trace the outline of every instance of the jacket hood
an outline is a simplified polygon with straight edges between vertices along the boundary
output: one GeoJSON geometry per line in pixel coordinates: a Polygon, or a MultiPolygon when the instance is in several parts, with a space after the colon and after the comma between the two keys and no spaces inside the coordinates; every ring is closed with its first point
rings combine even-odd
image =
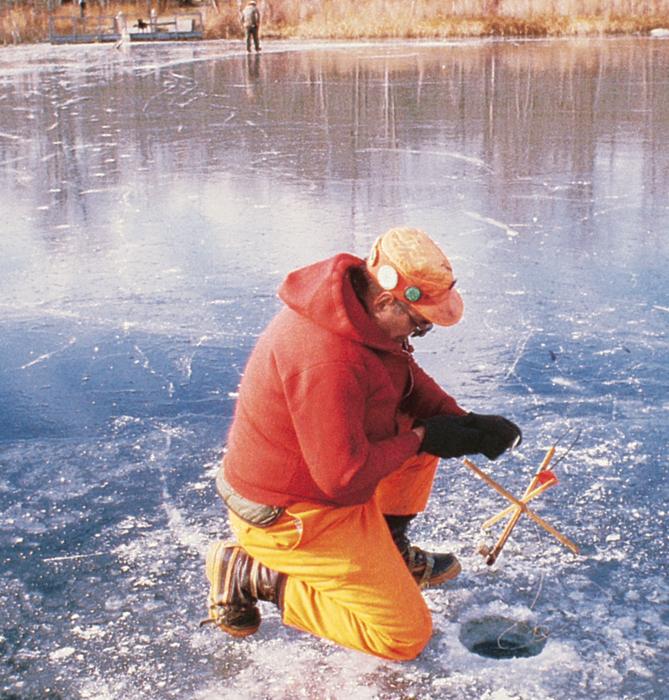
{"type": "Polygon", "coordinates": [[[374,322],[369,316],[353,290],[348,273],[350,268],[362,265],[365,261],[346,252],[290,272],[278,290],[279,297],[286,305],[297,313],[329,331],[357,342],[385,351],[398,352],[399,348],[374,322]]]}

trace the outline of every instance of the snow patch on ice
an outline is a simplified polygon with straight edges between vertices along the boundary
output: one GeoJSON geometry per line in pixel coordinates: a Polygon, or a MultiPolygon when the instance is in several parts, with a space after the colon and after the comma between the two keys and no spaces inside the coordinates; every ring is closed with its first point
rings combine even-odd
{"type": "Polygon", "coordinates": [[[49,656],[51,660],[55,661],[59,661],[67,658],[76,652],[75,648],[67,646],[68,647],[62,647],[51,652],[49,656]]]}

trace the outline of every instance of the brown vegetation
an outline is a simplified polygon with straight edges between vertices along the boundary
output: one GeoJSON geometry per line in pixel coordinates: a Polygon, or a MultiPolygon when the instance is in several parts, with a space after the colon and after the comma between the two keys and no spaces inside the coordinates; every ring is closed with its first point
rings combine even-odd
{"type": "Polygon", "coordinates": [[[34,43],[44,41],[48,35],[48,16],[44,8],[37,8],[30,6],[15,6],[3,8],[0,12],[0,44],[34,43]]]}
{"type": "MultiPolygon", "coordinates": [[[[645,33],[656,27],[669,27],[669,0],[258,0],[263,15],[262,34],[267,38],[335,39],[434,38],[501,36],[570,36],[645,33]]],[[[48,37],[48,12],[43,0],[14,1],[0,0],[0,44],[43,41],[48,37]]],[[[196,8],[204,14],[205,38],[240,38],[239,13],[240,0],[210,0],[196,8]]],[[[162,13],[184,11],[183,0],[145,0],[122,7],[111,0],[88,1],[87,16],[113,15],[123,8],[129,18],[147,16],[151,4],[162,13]]],[[[57,14],[78,15],[77,5],[69,4],[58,7],[57,14]]]]}
{"type": "Polygon", "coordinates": [[[313,11],[292,21],[297,36],[329,38],[437,38],[475,36],[553,36],[618,33],[625,27],[624,31],[646,31],[669,21],[669,0],[625,0],[506,0],[373,0],[366,2],[351,0],[321,0],[313,11]]]}

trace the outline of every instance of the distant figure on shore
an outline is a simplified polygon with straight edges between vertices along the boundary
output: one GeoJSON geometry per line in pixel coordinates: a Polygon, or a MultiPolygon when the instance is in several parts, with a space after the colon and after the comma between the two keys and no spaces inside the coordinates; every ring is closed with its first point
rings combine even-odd
{"type": "Polygon", "coordinates": [[[256,52],[260,51],[259,35],[260,13],[256,5],[256,0],[250,0],[248,4],[244,8],[241,13],[241,21],[245,30],[247,52],[251,52],[251,39],[253,39],[256,52]]]}
{"type": "Polygon", "coordinates": [[[83,18],[85,14],[86,6],[86,0],[78,0],[78,4],[80,12],[80,18],[83,18]]]}

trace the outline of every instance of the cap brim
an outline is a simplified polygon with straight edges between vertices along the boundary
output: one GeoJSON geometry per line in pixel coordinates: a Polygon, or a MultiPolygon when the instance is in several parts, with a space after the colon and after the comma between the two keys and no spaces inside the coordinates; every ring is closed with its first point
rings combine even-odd
{"type": "Polygon", "coordinates": [[[455,289],[451,289],[446,296],[444,300],[437,304],[422,304],[419,302],[411,304],[419,313],[434,324],[442,326],[451,326],[456,324],[462,319],[464,308],[464,304],[462,298],[455,289]]]}

